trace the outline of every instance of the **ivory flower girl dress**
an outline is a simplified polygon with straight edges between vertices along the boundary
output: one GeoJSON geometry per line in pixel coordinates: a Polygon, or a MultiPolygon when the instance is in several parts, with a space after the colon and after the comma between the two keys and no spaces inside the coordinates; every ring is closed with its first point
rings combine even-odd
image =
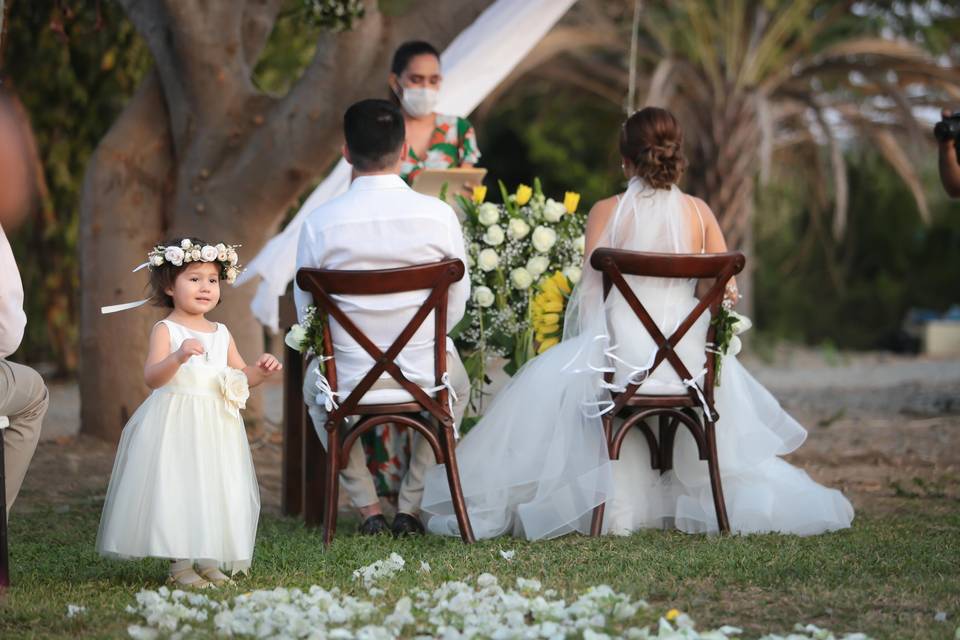
{"type": "Polygon", "coordinates": [[[217,563],[228,571],[245,571],[251,564],[260,506],[259,491],[251,454],[240,413],[249,394],[246,375],[226,365],[231,333],[219,322],[214,332],[199,332],[166,319],[162,321],[169,329],[171,353],[179,349],[182,342],[190,338],[202,341],[206,354],[189,358],[167,384],[153,391],[125,425],[118,448],[98,533],[97,550],[103,555],[122,558],[155,557],[217,563]]]}

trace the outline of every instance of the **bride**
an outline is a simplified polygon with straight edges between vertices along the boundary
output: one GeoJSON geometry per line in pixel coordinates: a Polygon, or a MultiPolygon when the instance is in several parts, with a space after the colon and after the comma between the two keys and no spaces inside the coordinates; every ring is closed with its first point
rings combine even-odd
{"type": "MultiPolygon", "coordinates": [[[[713,253],[726,251],[726,244],[713,213],[703,201],[685,194],[675,186],[685,167],[680,126],[672,114],[662,109],[646,108],[633,114],[620,129],[620,147],[624,172],[630,179],[626,192],[597,203],[590,212],[586,233],[586,265],[566,313],[563,341],[523,367],[494,400],[485,415],[458,446],[457,455],[463,491],[476,537],[487,538],[507,534],[533,539],[551,538],[575,531],[589,533],[593,507],[607,502],[604,532],[623,534],[642,528],[675,528],[688,532],[718,532],[706,462],[699,460],[695,441],[686,429],[677,430],[673,469],[662,475],[651,468],[646,443],[635,428],[626,439],[619,461],[609,461],[600,418],[611,406],[609,392],[603,387],[603,371],[614,372],[614,385],[625,386],[629,378],[649,374],[638,392],[659,395],[699,381],[682,380],[666,360],[650,373],[649,365],[656,347],[616,289],[604,301],[601,275],[589,266],[589,254],[597,247],[668,253],[713,253]]],[[[779,457],[797,449],[806,438],[806,432],[731,355],[723,356],[721,384],[715,390],[719,466],[731,529],[739,533],[779,532],[809,535],[851,526],[853,507],[839,491],[821,486],[779,457]]],[[[670,334],[696,304],[695,281],[631,277],[626,279],[665,335],[670,334]]],[[[459,536],[443,467],[428,470],[422,506],[431,533],[459,536]]],[[[709,315],[704,314],[674,349],[690,372],[703,370],[709,315]]],[[[738,295],[733,280],[725,295],[734,302],[738,295]]]]}

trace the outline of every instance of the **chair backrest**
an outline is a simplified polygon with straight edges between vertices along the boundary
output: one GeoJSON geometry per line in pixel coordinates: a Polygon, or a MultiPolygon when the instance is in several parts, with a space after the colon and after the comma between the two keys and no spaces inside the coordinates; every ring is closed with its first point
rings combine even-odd
{"type": "MultiPolygon", "coordinates": [[[[671,254],[638,252],[598,247],[591,256],[591,266],[603,273],[604,300],[613,286],[617,288],[657,346],[652,365],[643,379],[633,382],[626,387],[623,403],[634,394],[646,378],[666,359],[683,380],[692,380],[693,377],[675,351],[677,345],[702,314],[708,310],[715,318],[721,306],[726,285],[731,278],[742,270],[745,264],[745,256],[739,252],[712,254],[671,254]],[[669,337],[664,336],[643,304],[636,296],[625,279],[624,275],[679,279],[713,279],[713,283],[694,308],[669,337]]],[[[707,372],[702,390],[709,408],[713,413],[713,390],[716,371],[715,362],[711,349],[716,337],[716,326],[711,322],[707,335],[706,354],[707,372]]],[[[687,393],[696,400],[696,391],[691,388],[687,393]]]]}
{"type": "MultiPolygon", "coordinates": [[[[319,312],[335,319],[348,334],[368,353],[375,363],[350,394],[328,417],[328,424],[338,424],[343,418],[352,414],[363,397],[384,371],[443,424],[452,424],[453,420],[447,408],[448,392],[446,388],[440,390],[435,400],[418,385],[406,378],[394,361],[429,315],[434,312],[434,345],[435,385],[440,386],[446,370],[446,340],[447,306],[449,287],[465,275],[465,266],[459,259],[448,259],[435,263],[392,269],[358,271],[303,268],[298,271],[296,281],[301,289],[313,295],[319,312]],[[428,296],[388,349],[384,352],[364,334],[339,306],[333,296],[338,295],[380,295],[429,289],[428,296]]],[[[328,360],[326,376],[333,391],[337,390],[334,350],[328,322],[324,322],[323,357],[328,360]]]]}

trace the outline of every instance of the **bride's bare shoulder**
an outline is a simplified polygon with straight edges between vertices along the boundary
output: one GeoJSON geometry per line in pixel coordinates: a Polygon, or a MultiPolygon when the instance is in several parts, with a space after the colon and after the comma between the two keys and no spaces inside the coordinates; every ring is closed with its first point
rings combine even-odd
{"type": "Polygon", "coordinates": [[[596,217],[607,217],[614,211],[622,194],[617,194],[596,202],[591,209],[589,215],[591,218],[596,217]]]}

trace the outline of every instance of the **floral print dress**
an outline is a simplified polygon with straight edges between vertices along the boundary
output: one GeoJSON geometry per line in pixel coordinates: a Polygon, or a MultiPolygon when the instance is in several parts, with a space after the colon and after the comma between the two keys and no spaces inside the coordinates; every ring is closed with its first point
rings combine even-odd
{"type": "MultiPolygon", "coordinates": [[[[436,114],[434,131],[428,143],[424,157],[418,157],[412,147],[401,166],[401,176],[409,185],[423,169],[444,169],[460,167],[464,164],[476,164],[480,157],[474,128],[467,119],[452,115],[436,114]]],[[[369,470],[374,476],[378,494],[393,496],[399,493],[400,485],[408,467],[411,455],[411,432],[403,427],[390,424],[380,426],[360,437],[365,451],[369,470]]]]}
{"type": "Polygon", "coordinates": [[[401,167],[401,176],[409,185],[417,175],[425,169],[444,169],[460,167],[465,164],[476,164],[481,155],[478,148],[474,129],[467,119],[451,115],[436,114],[436,122],[434,131],[429,141],[424,157],[418,157],[411,147],[401,167]]]}

